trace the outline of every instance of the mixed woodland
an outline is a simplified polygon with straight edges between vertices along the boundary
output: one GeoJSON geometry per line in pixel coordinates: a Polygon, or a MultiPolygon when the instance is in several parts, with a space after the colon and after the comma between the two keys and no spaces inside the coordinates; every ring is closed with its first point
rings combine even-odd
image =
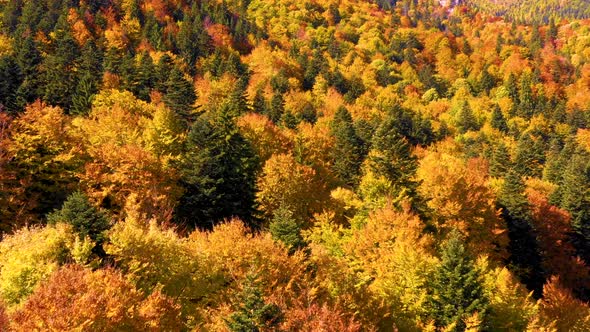
{"type": "Polygon", "coordinates": [[[444,7],[432,0],[367,1],[359,0],[0,0],[0,331],[590,331],[590,19],[586,1],[463,1],[444,7]]]}

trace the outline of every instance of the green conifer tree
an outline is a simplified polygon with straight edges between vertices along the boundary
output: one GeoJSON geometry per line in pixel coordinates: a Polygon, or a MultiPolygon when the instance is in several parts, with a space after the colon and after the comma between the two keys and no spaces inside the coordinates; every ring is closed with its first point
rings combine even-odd
{"type": "Polygon", "coordinates": [[[241,134],[227,110],[227,104],[216,114],[204,114],[199,117],[192,126],[187,141],[187,152],[180,166],[182,177],[181,184],[185,191],[177,207],[175,217],[178,222],[192,227],[209,228],[226,218],[236,216],[253,226],[257,226],[254,213],[256,171],[259,163],[253,148],[241,134]]]}
{"type": "Polygon", "coordinates": [[[508,132],[508,126],[505,118],[499,106],[496,104],[492,112],[491,119],[491,126],[496,129],[505,134],[508,132]]]}
{"type": "Polygon", "coordinates": [[[273,218],[269,225],[269,230],[274,240],[282,242],[288,249],[290,254],[305,247],[307,244],[301,233],[302,229],[301,224],[293,217],[293,213],[288,208],[280,207],[279,209],[275,210],[273,218]]]}
{"type": "Polygon", "coordinates": [[[174,68],[165,84],[166,92],[163,99],[166,106],[173,110],[186,119],[190,118],[196,98],[195,90],[192,83],[185,78],[182,72],[178,69],[174,68]]]}
{"type": "Polygon", "coordinates": [[[47,219],[50,224],[54,224],[60,222],[64,222],[72,225],[74,231],[83,239],[87,236],[94,242],[101,243],[105,240],[105,236],[104,232],[110,228],[108,220],[102,212],[101,212],[89,202],[87,197],[82,192],[73,192],[66,200],[60,209],[48,214],[47,219]]]}
{"type": "Polygon", "coordinates": [[[239,298],[240,303],[235,312],[226,320],[226,324],[229,330],[233,332],[256,332],[277,330],[283,316],[281,309],[275,304],[265,302],[265,300],[259,284],[254,275],[250,274],[246,277],[244,288],[239,298]]]}
{"type": "Polygon", "coordinates": [[[488,307],[489,300],[485,296],[480,275],[461,242],[461,237],[457,231],[453,231],[441,250],[441,262],[431,278],[428,295],[428,303],[432,317],[437,327],[444,329],[453,326],[452,331],[464,331],[466,327],[465,320],[475,313],[479,314],[479,319],[484,322],[480,329],[485,329],[485,317],[488,307]]]}
{"type": "Polygon", "coordinates": [[[349,112],[345,107],[341,106],[337,111],[332,122],[331,127],[332,134],[335,138],[335,144],[332,153],[332,157],[334,161],[332,168],[334,172],[344,185],[353,187],[358,183],[361,165],[364,159],[363,148],[363,142],[357,135],[354,127],[352,118],[349,112]]]}
{"type": "Polygon", "coordinates": [[[502,210],[502,215],[507,224],[509,240],[510,257],[509,260],[515,272],[526,285],[530,289],[534,291],[536,295],[540,295],[545,279],[544,272],[542,266],[541,256],[535,230],[531,223],[530,207],[527,199],[524,193],[525,185],[520,175],[511,169],[504,178],[504,184],[499,194],[498,200],[499,206],[502,210]]]}

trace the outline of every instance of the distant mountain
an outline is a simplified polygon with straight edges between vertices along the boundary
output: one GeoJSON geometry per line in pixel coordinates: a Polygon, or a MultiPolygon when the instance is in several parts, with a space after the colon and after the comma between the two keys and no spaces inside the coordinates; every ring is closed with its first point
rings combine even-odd
{"type": "MultiPolygon", "coordinates": [[[[546,23],[553,19],[557,20],[564,19],[583,19],[590,18],[590,1],[586,0],[489,0],[465,0],[464,2],[468,5],[476,8],[481,11],[491,14],[504,17],[508,19],[523,23],[541,22],[546,23]]],[[[440,0],[441,3],[456,2],[462,0],[440,0]]]]}

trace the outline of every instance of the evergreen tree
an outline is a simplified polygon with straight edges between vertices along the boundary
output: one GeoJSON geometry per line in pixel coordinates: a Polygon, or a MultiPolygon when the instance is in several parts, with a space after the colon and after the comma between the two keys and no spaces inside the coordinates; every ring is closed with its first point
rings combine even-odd
{"type": "Polygon", "coordinates": [[[490,175],[494,177],[503,177],[511,168],[511,161],[509,151],[504,143],[500,142],[501,143],[497,144],[493,150],[492,155],[489,166],[490,175]]]}
{"type": "Polygon", "coordinates": [[[504,184],[498,197],[499,205],[502,210],[502,216],[506,220],[508,229],[510,256],[510,262],[516,273],[527,286],[530,289],[534,291],[536,295],[540,295],[542,291],[542,287],[545,281],[540,252],[534,228],[531,223],[530,209],[528,201],[524,193],[525,186],[521,176],[512,170],[509,171],[504,179],[504,184]]]}
{"type": "Polygon", "coordinates": [[[157,65],[155,69],[155,84],[156,90],[164,94],[166,93],[166,85],[171,74],[174,68],[173,60],[168,54],[164,54],[159,60],[157,65]]]}
{"type": "Polygon", "coordinates": [[[270,107],[269,117],[272,122],[273,120],[273,123],[278,124],[280,121],[284,112],[284,100],[282,94],[278,93],[275,93],[272,97],[270,107]]]}
{"type": "MultiPolygon", "coordinates": [[[[428,296],[428,303],[431,308],[430,312],[437,327],[443,328],[454,327],[449,331],[464,331],[466,327],[465,320],[477,312],[480,318],[484,323],[488,305],[488,300],[485,295],[480,275],[464,248],[459,233],[454,230],[444,245],[441,252],[441,263],[432,276],[428,296]]],[[[485,329],[485,325],[478,328],[485,329]]]]}
{"type": "Polygon", "coordinates": [[[254,332],[276,330],[282,320],[283,315],[280,308],[274,304],[265,302],[263,294],[255,276],[251,274],[246,276],[244,288],[239,298],[240,303],[235,312],[226,320],[226,324],[230,331],[235,332],[254,332]]]}
{"type": "Polygon", "coordinates": [[[204,28],[198,8],[198,4],[194,2],[190,12],[185,16],[180,26],[180,30],[176,36],[176,44],[179,50],[179,54],[187,65],[189,71],[192,75],[196,74],[196,69],[195,65],[198,58],[206,56],[210,53],[210,37],[204,28]]]}
{"type": "Polygon", "coordinates": [[[150,101],[150,96],[151,90],[155,88],[156,84],[155,70],[155,66],[151,57],[147,52],[143,52],[141,56],[139,65],[136,72],[136,86],[135,93],[138,98],[145,101],[150,101]]]}
{"type": "Polygon", "coordinates": [[[530,134],[526,133],[519,139],[516,151],[516,156],[514,162],[514,169],[519,175],[529,177],[540,177],[542,174],[542,167],[545,161],[544,145],[540,138],[534,139],[530,134]]]}
{"type": "Polygon", "coordinates": [[[419,184],[414,178],[418,166],[417,159],[411,152],[411,147],[403,136],[398,133],[397,126],[397,121],[393,118],[386,118],[378,128],[372,138],[372,153],[369,154],[368,163],[369,168],[376,174],[384,177],[391,182],[393,191],[389,193],[393,197],[403,195],[410,200],[412,210],[424,217],[427,213],[428,209],[423,198],[419,195],[417,191],[419,184]]]}
{"type": "Polygon", "coordinates": [[[508,132],[508,128],[507,123],[503,114],[499,106],[496,104],[492,112],[491,119],[491,126],[496,129],[505,134],[508,132]]]}
{"type": "Polygon", "coordinates": [[[269,225],[269,230],[274,240],[282,242],[289,250],[289,253],[292,254],[296,251],[305,247],[307,244],[301,233],[302,229],[301,224],[293,217],[293,213],[287,208],[281,207],[274,212],[274,216],[269,225]]]}
{"type": "Polygon", "coordinates": [[[72,35],[67,17],[67,13],[63,13],[60,17],[53,32],[55,40],[55,47],[54,52],[46,57],[42,63],[43,75],[43,99],[53,105],[59,106],[68,111],[72,103],[72,97],[76,89],[77,81],[75,70],[76,62],[80,55],[80,51],[72,35]]]}
{"type": "Polygon", "coordinates": [[[248,82],[244,77],[235,84],[226,101],[229,111],[232,116],[237,117],[249,112],[252,107],[251,106],[247,98],[247,94],[246,90],[248,82]]]}
{"type": "Polygon", "coordinates": [[[22,82],[21,70],[13,56],[5,55],[0,57],[0,109],[13,113],[18,111],[19,109],[17,101],[17,90],[22,82]]]}
{"type": "Polygon", "coordinates": [[[34,40],[29,34],[25,36],[21,36],[23,39],[17,38],[15,40],[15,57],[22,74],[23,80],[16,93],[18,108],[21,108],[37,99],[40,93],[40,83],[38,69],[42,59],[41,55],[34,40]]]}
{"type": "Polygon", "coordinates": [[[532,81],[530,75],[523,74],[521,78],[519,92],[518,115],[527,119],[531,118],[535,112],[535,102],[532,90],[532,81]]]}
{"type": "Polygon", "coordinates": [[[268,114],[269,110],[268,104],[264,96],[263,91],[262,89],[257,89],[253,102],[253,111],[257,113],[264,114],[268,114]]]}
{"type": "Polygon", "coordinates": [[[203,228],[210,228],[216,223],[233,216],[237,216],[254,226],[256,221],[253,217],[254,209],[256,172],[258,165],[256,154],[248,142],[240,133],[232,118],[228,113],[226,105],[216,114],[205,114],[200,116],[191,127],[187,142],[187,152],[180,168],[182,176],[181,183],[185,190],[184,194],[181,198],[176,211],[176,221],[191,226],[203,228]]]}
{"type": "Polygon", "coordinates": [[[110,228],[109,222],[103,213],[89,203],[87,196],[80,192],[74,192],[69,196],[60,209],[50,213],[47,217],[49,223],[54,224],[60,222],[64,222],[72,225],[74,231],[79,235],[80,239],[84,239],[87,235],[94,242],[101,243],[105,240],[105,236],[104,232],[110,228]]]}
{"type": "Polygon", "coordinates": [[[189,119],[196,99],[195,91],[192,83],[186,79],[181,71],[176,68],[174,68],[165,84],[166,92],[163,98],[165,105],[186,119],[189,119]]]}
{"type": "Polygon", "coordinates": [[[463,134],[469,131],[475,131],[479,129],[479,126],[471,108],[467,102],[468,101],[463,101],[457,115],[457,125],[459,132],[463,134]]]}
{"type": "Polygon", "coordinates": [[[360,172],[360,168],[364,158],[362,145],[362,141],[357,135],[354,127],[352,118],[349,112],[345,107],[341,106],[337,111],[334,117],[331,127],[332,134],[335,138],[335,144],[331,154],[334,161],[332,168],[334,172],[343,183],[348,186],[353,187],[358,183],[360,172]]]}
{"type": "Polygon", "coordinates": [[[576,248],[581,257],[586,261],[590,261],[590,159],[587,155],[581,154],[575,154],[566,163],[567,166],[563,172],[563,178],[556,194],[560,197],[560,206],[570,212],[571,216],[571,224],[574,231],[573,237],[573,241],[576,248]]]}
{"type": "Polygon", "coordinates": [[[72,97],[72,101],[71,114],[86,114],[91,108],[93,97],[98,91],[100,84],[100,80],[102,76],[102,54],[100,50],[93,41],[89,41],[83,48],[80,60],[80,64],[78,70],[78,83],[74,94],[72,97]]]}
{"type": "Polygon", "coordinates": [[[510,98],[512,102],[512,106],[510,111],[510,115],[512,116],[516,115],[516,113],[519,103],[519,96],[517,83],[516,76],[512,73],[511,72],[505,84],[505,88],[507,89],[509,98],[510,98]]]}
{"type": "Polygon", "coordinates": [[[280,122],[283,127],[290,129],[296,129],[300,121],[289,111],[286,111],[281,118],[280,122]]]}

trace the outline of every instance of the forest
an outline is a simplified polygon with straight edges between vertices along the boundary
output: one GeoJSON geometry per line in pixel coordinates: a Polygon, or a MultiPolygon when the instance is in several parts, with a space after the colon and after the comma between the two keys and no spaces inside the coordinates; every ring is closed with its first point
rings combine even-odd
{"type": "Polygon", "coordinates": [[[0,0],[0,331],[326,331],[590,331],[590,19],[586,1],[537,1],[515,6],[516,1],[463,1],[448,8],[432,0],[0,0]]]}

